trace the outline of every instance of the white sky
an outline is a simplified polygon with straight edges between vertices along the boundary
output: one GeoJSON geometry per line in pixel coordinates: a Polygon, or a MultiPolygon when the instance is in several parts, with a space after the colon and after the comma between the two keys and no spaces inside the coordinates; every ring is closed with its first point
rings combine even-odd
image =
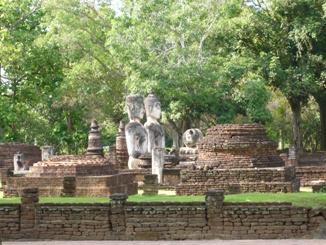
{"type": "Polygon", "coordinates": [[[116,13],[119,13],[122,6],[122,4],[121,0],[111,0],[112,6],[116,13]]]}

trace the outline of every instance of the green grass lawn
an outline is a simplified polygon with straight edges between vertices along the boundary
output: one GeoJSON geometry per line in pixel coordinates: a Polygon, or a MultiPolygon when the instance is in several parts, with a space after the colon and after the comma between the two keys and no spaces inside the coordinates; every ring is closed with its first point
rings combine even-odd
{"type": "MultiPolygon", "coordinates": [[[[225,196],[225,201],[230,202],[290,202],[294,205],[303,207],[326,208],[326,193],[315,193],[302,192],[298,193],[247,193],[228,195],[225,196]]],[[[205,198],[204,196],[181,196],[163,195],[151,196],[133,195],[128,197],[128,201],[133,202],[203,202],[205,198]]],[[[40,197],[40,203],[68,204],[71,203],[85,204],[100,203],[108,203],[110,198],[104,197],[71,197],[73,198],[65,197],[40,197]]],[[[0,198],[0,204],[6,204],[10,203],[19,204],[20,202],[20,198],[0,198]]]]}

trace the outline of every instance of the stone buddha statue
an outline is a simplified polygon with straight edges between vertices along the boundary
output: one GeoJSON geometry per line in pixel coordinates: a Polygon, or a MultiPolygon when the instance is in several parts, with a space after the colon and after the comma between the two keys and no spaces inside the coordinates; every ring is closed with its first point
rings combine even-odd
{"type": "Polygon", "coordinates": [[[150,93],[145,99],[145,107],[147,119],[146,123],[144,125],[148,135],[148,152],[151,153],[154,148],[165,148],[165,135],[163,127],[160,124],[158,120],[160,119],[161,115],[161,104],[157,97],[152,93],[150,93]]]}
{"type": "Polygon", "coordinates": [[[152,174],[156,174],[158,177],[158,183],[162,183],[163,179],[164,156],[165,154],[165,135],[163,127],[160,125],[159,120],[161,116],[161,105],[157,97],[151,92],[145,99],[145,108],[146,112],[147,120],[144,126],[147,132],[148,138],[148,152],[152,154],[151,164],[152,170],[152,174]]]}
{"type": "Polygon", "coordinates": [[[196,128],[192,128],[185,131],[182,137],[183,141],[183,142],[185,146],[180,148],[180,154],[185,155],[194,155],[198,154],[198,149],[196,144],[203,138],[203,135],[200,129],[196,128]]]}
{"type": "Polygon", "coordinates": [[[126,139],[128,152],[129,155],[128,166],[129,169],[135,169],[139,168],[138,164],[140,163],[139,158],[147,152],[148,144],[147,132],[143,126],[140,121],[143,117],[145,112],[144,107],[143,97],[139,95],[130,95],[126,97],[127,112],[128,110],[129,123],[126,125],[125,130],[126,139]]]}

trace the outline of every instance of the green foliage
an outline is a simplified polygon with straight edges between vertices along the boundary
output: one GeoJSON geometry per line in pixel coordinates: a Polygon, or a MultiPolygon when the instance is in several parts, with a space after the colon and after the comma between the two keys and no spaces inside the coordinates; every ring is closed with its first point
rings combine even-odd
{"type": "Polygon", "coordinates": [[[48,0],[24,0],[18,1],[0,0],[0,66],[1,70],[0,97],[0,141],[17,141],[41,144],[53,144],[60,153],[81,153],[85,150],[90,119],[96,118],[101,125],[105,145],[113,144],[119,120],[127,118],[124,112],[124,97],[131,92],[144,95],[153,90],[162,102],[164,127],[171,137],[166,142],[176,142],[188,127],[199,127],[204,130],[217,123],[254,122],[265,124],[271,137],[282,142],[284,147],[294,143],[290,125],[301,130],[303,148],[314,151],[321,145],[317,135],[324,133],[318,129],[321,119],[315,103],[310,101],[311,94],[322,108],[325,100],[326,41],[325,0],[282,0],[248,1],[237,0],[223,1],[171,1],[124,0],[121,13],[117,14],[111,8],[110,1],[48,0]],[[302,119],[295,123],[290,120],[291,110],[297,112],[294,116],[299,117],[302,108],[302,119]]]}
{"type": "MultiPolygon", "coordinates": [[[[120,51],[115,53],[120,57],[120,62],[125,64],[125,68],[127,75],[126,84],[130,92],[146,95],[149,91],[153,91],[160,97],[164,111],[163,121],[166,127],[171,129],[181,135],[187,128],[199,126],[206,128],[218,122],[231,122],[238,113],[242,113],[248,116],[251,121],[266,122],[270,117],[265,107],[268,96],[261,98],[260,103],[256,103],[250,99],[243,98],[239,103],[235,99],[235,88],[242,78],[246,76],[249,70],[253,65],[253,60],[248,57],[238,56],[233,26],[226,22],[237,23],[237,18],[241,12],[242,1],[229,1],[225,3],[207,0],[202,2],[194,1],[185,2],[181,1],[125,1],[124,11],[114,25],[113,39],[110,44],[114,43],[114,48],[120,51]],[[237,109],[240,105],[244,109],[237,109]]],[[[253,85],[245,91],[241,91],[243,96],[253,96],[255,83],[249,83],[253,85]]],[[[262,84],[259,92],[265,91],[262,84]]]]}
{"type": "Polygon", "coordinates": [[[238,101],[245,111],[251,123],[252,122],[261,123],[265,124],[267,122],[271,121],[271,113],[266,109],[268,102],[270,98],[270,93],[267,89],[265,85],[263,80],[258,77],[249,77],[240,85],[241,89],[239,95],[238,101]]]}
{"type": "Polygon", "coordinates": [[[324,79],[322,79],[321,70],[325,67],[324,50],[326,40],[324,35],[326,24],[322,7],[324,1],[304,0],[295,1],[297,0],[282,1],[278,0],[262,1],[258,1],[252,0],[248,8],[249,14],[245,10],[244,15],[247,20],[239,29],[239,37],[241,48],[255,56],[261,67],[261,74],[271,86],[281,91],[288,100],[292,110],[294,119],[292,124],[293,130],[294,144],[299,148],[301,147],[300,136],[300,113],[301,107],[307,103],[310,94],[314,94],[322,89],[325,85],[324,79]]]}

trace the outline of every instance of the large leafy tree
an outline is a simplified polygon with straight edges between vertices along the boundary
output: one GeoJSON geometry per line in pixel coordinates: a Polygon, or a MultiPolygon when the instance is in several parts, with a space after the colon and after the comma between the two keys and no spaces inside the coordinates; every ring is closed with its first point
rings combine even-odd
{"type": "Polygon", "coordinates": [[[243,12],[243,18],[248,19],[243,24],[239,33],[240,46],[251,52],[260,64],[262,68],[260,73],[271,86],[281,91],[287,99],[292,111],[293,144],[299,149],[301,149],[302,143],[300,130],[301,114],[301,108],[307,101],[309,94],[313,94],[317,92],[321,85],[322,81],[315,76],[317,71],[311,64],[317,57],[313,54],[315,49],[321,45],[325,41],[321,34],[325,32],[324,21],[322,18],[322,8],[323,0],[285,0],[287,1],[276,0],[256,1],[249,1],[247,10],[243,12]]]}
{"type": "MultiPolygon", "coordinates": [[[[254,104],[250,110],[243,109],[251,98],[241,99],[237,102],[235,93],[238,88],[242,96],[246,93],[241,88],[247,88],[246,92],[251,93],[249,85],[259,85],[255,82],[249,83],[245,78],[249,69],[253,64],[253,60],[246,57],[239,57],[236,52],[234,36],[228,21],[232,21],[240,14],[242,5],[241,1],[215,1],[207,0],[203,1],[124,1],[123,11],[115,23],[111,38],[108,42],[124,65],[126,76],[126,84],[129,91],[145,95],[152,90],[160,97],[164,110],[164,121],[167,128],[171,130],[175,146],[177,146],[178,138],[187,128],[197,126],[209,126],[217,122],[230,122],[237,113],[251,114],[254,121],[266,120],[256,114],[254,104]]],[[[251,76],[251,81],[259,78],[251,76]]]]}
{"type": "Polygon", "coordinates": [[[13,1],[1,0],[0,3],[0,58],[1,74],[0,91],[1,95],[0,100],[1,109],[0,114],[0,123],[2,131],[0,134],[0,139],[31,142],[35,139],[44,142],[48,132],[47,114],[50,105],[55,97],[56,87],[60,82],[62,77],[60,57],[55,45],[46,45],[42,47],[35,46],[34,41],[46,31],[40,25],[40,21],[44,13],[41,9],[40,2],[35,0],[13,1]]]}
{"type": "Polygon", "coordinates": [[[115,15],[114,11],[110,7],[109,1],[89,1],[67,0],[61,1],[45,0],[42,7],[46,13],[43,19],[43,25],[47,30],[47,34],[37,41],[42,45],[49,43],[58,46],[63,62],[63,68],[64,82],[60,87],[60,96],[55,104],[56,108],[64,113],[66,119],[64,124],[58,123],[55,131],[58,138],[64,138],[69,143],[66,145],[75,145],[84,148],[86,143],[84,135],[87,130],[86,127],[92,117],[98,119],[104,129],[105,143],[111,143],[116,130],[112,130],[124,116],[122,112],[123,110],[124,86],[123,82],[124,76],[121,66],[106,43],[108,36],[111,30],[115,15]]]}
{"type": "Polygon", "coordinates": [[[42,5],[46,12],[43,24],[49,30],[42,42],[58,45],[64,60],[65,92],[65,101],[70,104],[75,103],[84,106],[89,117],[111,117],[116,123],[120,120],[121,116],[124,86],[122,82],[124,78],[124,74],[119,63],[106,43],[109,34],[112,28],[112,24],[115,14],[110,6],[109,1],[90,1],[68,0],[58,1],[48,0],[42,5]]]}

